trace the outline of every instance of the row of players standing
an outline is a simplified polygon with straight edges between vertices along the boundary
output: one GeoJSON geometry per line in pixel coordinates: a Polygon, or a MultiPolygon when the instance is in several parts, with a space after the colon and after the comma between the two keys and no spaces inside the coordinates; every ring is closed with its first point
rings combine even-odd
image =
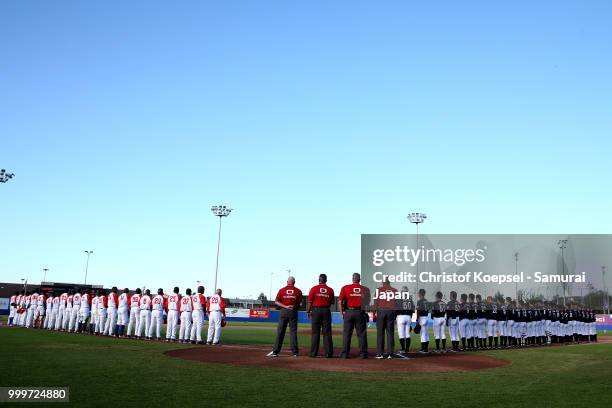
{"type": "Polygon", "coordinates": [[[178,327],[178,342],[202,343],[202,329],[207,314],[209,322],[207,344],[218,344],[220,340],[221,327],[225,325],[225,301],[222,296],[222,290],[218,288],[215,294],[207,298],[204,295],[204,286],[199,286],[196,293],[192,293],[190,288],[186,289],[186,296],[181,295],[178,287],[174,287],[173,294],[165,295],[162,288],[158,289],[157,295],[152,296],[148,289],[143,293],[139,287],[132,295],[127,287],[119,295],[117,287],[113,287],[109,292],[101,289],[81,292],[78,288],[54,296],[53,291],[46,296],[40,290],[30,293],[24,291],[15,293],[10,299],[9,325],[89,334],[162,340],[161,331],[165,314],[167,318],[166,341],[176,341],[178,327]]]}
{"type": "MultiPolygon", "coordinates": [[[[413,315],[416,311],[415,333],[420,334],[421,353],[429,353],[429,315],[433,323],[433,331],[437,352],[446,352],[446,332],[448,328],[452,346],[449,351],[472,350],[499,347],[506,348],[569,342],[596,341],[595,316],[592,311],[578,308],[563,308],[552,304],[515,302],[511,298],[495,301],[490,295],[485,302],[480,295],[464,294],[457,301],[457,292],[451,291],[449,302],[444,302],[442,293],[437,291],[435,301],[427,302],[425,289],[419,290],[416,303],[408,296],[404,297],[400,294],[409,292],[405,286],[399,292],[387,281],[377,289],[371,312],[377,327],[377,358],[405,358],[410,348],[413,315]],[[396,328],[400,342],[400,351],[395,354],[395,332],[396,328]]],[[[340,358],[348,358],[354,330],[358,338],[360,358],[368,358],[367,327],[369,316],[366,312],[372,300],[369,288],[360,284],[360,274],[354,273],[351,284],[343,286],[338,297],[338,307],[343,319],[343,343],[340,358]]],[[[318,357],[321,334],[325,351],[324,357],[333,358],[333,347],[330,308],[334,301],[334,290],[327,285],[327,276],[321,273],[318,285],[313,286],[309,291],[306,310],[311,321],[311,340],[310,357],[318,357]]],[[[297,311],[302,301],[302,291],[295,286],[295,278],[289,277],[287,285],[279,290],[275,300],[276,305],[281,309],[275,343],[268,356],[275,357],[280,353],[287,328],[290,328],[290,345],[293,356],[297,357],[299,353],[297,338],[297,311]]]]}

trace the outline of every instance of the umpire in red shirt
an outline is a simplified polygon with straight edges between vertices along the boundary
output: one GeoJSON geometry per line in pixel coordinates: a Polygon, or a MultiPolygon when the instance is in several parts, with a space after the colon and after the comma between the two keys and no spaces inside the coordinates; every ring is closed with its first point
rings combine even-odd
{"type": "Polygon", "coordinates": [[[396,317],[395,310],[396,305],[395,296],[398,290],[391,286],[388,277],[381,287],[377,289],[378,295],[374,302],[374,312],[377,329],[377,359],[387,358],[389,359],[394,358],[394,343],[395,321],[396,317]],[[385,345],[385,334],[387,350],[386,354],[384,353],[385,345]]]}
{"type": "Polygon", "coordinates": [[[325,355],[328,359],[333,357],[333,344],[332,337],[331,314],[330,307],[334,300],[334,293],[333,289],[326,285],[327,277],[324,273],[319,276],[319,284],[311,288],[308,296],[307,311],[309,318],[311,318],[311,346],[310,357],[317,357],[319,349],[320,337],[321,331],[323,335],[323,342],[325,351],[325,355]]]}
{"type": "Polygon", "coordinates": [[[282,347],[287,327],[289,324],[290,332],[290,342],[293,356],[297,357],[299,352],[298,347],[297,330],[298,312],[302,299],[302,291],[295,287],[295,278],[290,276],[287,281],[287,285],[279,290],[274,303],[281,308],[277,330],[277,334],[273,350],[268,356],[273,357],[277,357],[282,347]]]}
{"type": "Polygon", "coordinates": [[[339,295],[338,308],[342,315],[344,320],[343,329],[343,346],[341,358],[349,358],[350,346],[353,329],[355,329],[357,334],[359,345],[361,358],[368,358],[367,329],[367,322],[368,318],[365,309],[370,305],[370,292],[368,288],[360,284],[360,273],[354,273],[352,277],[352,284],[343,286],[339,295]]]}

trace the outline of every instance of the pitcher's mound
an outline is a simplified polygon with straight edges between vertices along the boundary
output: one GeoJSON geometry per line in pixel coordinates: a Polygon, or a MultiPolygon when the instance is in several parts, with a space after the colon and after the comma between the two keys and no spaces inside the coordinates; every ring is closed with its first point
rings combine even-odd
{"type": "Polygon", "coordinates": [[[470,353],[454,353],[421,355],[417,354],[410,354],[408,359],[388,359],[378,360],[372,356],[368,359],[362,359],[355,355],[348,359],[333,358],[329,359],[320,357],[316,358],[308,357],[308,350],[301,350],[303,354],[298,357],[294,357],[289,354],[283,353],[278,357],[267,357],[266,354],[270,351],[270,347],[240,345],[223,345],[219,346],[205,346],[167,351],[166,354],[172,357],[202,362],[278,368],[300,370],[313,370],[339,372],[437,372],[468,371],[498,367],[510,364],[506,360],[470,353]]]}

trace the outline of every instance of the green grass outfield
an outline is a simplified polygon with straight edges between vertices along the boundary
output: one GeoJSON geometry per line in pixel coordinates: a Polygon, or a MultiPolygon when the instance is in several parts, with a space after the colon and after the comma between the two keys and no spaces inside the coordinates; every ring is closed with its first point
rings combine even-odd
{"type": "MultiPolygon", "coordinates": [[[[164,351],[188,346],[173,344],[64,334],[2,327],[0,331],[0,366],[3,372],[1,386],[70,386],[71,404],[81,406],[100,406],[112,404],[159,406],[352,406],[442,406],[515,407],[519,406],[560,407],[609,407],[612,396],[609,384],[612,377],[612,344],[606,344],[515,350],[488,351],[484,354],[509,360],[511,364],[503,367],[466,373],[336,373],[263,368],[192,362],[166,357],[164,351]]],[[[272,344],[276,327],[271,324],[230,323],[224,332],[223,343],[256,344],[272,344]]],[[[299,338],[302,346],[308,345],[306,335],[299,338]]],[[[341,341],[335,337],[336,345],[341,341]]]]}

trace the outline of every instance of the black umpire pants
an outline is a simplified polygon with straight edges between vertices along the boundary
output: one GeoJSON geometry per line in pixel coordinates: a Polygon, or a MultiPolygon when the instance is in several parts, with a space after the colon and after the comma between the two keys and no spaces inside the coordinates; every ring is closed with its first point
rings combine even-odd
{"type": "Polygon", "coordinates": [[[391,310],[379,310],[377,313],[377,319],[376,323],[377,327],[377,354],[381,355],[384,353],[385,335],[386,333],[387,354],[394,354],[394,341],[395,319],[396,318],[395,311],[391,310]]]}
{"type": "Polygon", "coordinates": [[[322,332],[323,336],[323,343],[326,357],[332,356],[333,354],[332,328],[331,323],[331,313],[329,307],[313,307],[311,314],[311,349],[310,354],[312,357],[316,357],[319,351],[320,335],[322,332]]]}
{"type": "Polygon", "coordinates": [[[275,354],[279,353],[283,345],[285,335],[287,327],[289,325],[290,333],[290,343],[293,354],[298,354],[297,326],[298,316],[297,310],[281,309],[277,330],[277,334],[273,350],[275,354]]]}
{"type": "Polygon", "coordinates": [[[368,354],[367,333],[366,329],[367,327],[367,316],[362,310],[347,310],[344,317],[343,332],[343,349],[342,353],[347,356],[349,355],[352,335],[353,331],[355,328],[358,339],[360,351],[360,355],[365,356],[368,354]]]}

